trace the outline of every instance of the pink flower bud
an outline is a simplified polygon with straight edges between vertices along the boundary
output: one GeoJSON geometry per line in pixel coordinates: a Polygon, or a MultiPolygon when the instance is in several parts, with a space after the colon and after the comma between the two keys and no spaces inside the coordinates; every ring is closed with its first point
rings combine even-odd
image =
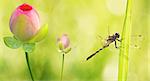
{"type": "Polygon", "coordinates": [[[10,29],[11,31],[14,35],[16,37],[20,40],[23,41],[27,41],[29,40],[36,35],[36,34],[40,28],[40,21],[39,16],[35,9],[31,6],[25,3],[23,4],[16,8],[16,9],[13,13],[10,20],[10,29]]]}
{"type": "Polygon", "coordinates": [[[69,47],[70,41],[67,35],[68,34],[63,34],[61,38],[57,38],[59,39],[57,40],[60,45],[61,43],[64,49],[68,47],[69,47]]]}

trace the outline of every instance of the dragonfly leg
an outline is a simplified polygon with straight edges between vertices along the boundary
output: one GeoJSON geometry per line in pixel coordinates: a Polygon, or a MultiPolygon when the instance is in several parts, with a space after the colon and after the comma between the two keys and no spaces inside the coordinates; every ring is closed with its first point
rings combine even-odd
{"type": "Polygon", "coordinates": [[[115,48],[119,48],[117,46],[116,40],[115,43],[115,48]]]}
{"type": "Polygon", "coordinates": [[[116,40],[120,42],[122,41],[118,39],[117,39],[116,40]]]}

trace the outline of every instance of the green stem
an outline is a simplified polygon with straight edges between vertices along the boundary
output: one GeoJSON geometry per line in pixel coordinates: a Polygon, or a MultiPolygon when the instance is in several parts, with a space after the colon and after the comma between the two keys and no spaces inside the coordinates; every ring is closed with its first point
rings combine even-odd
{"type": "Polygon", "coordinates": [[[64,64],[64,52],[62,58],[62,62],[61,73],[61,81],[63,80],[63,76],[64,64]]]}
{"type": "Polygon", "coordinates": [[[131,28],[131,1],[133,0],[127,0],[126,7],[126,11],[124,20],[122,33],[122,37],[121,40],[122,38],[120,52],[119,58],[119,62],[118,75],[118,81],[126,81],[127,79],[128,69],[128,65],[129,51],[129,44],[130,40],[131,28]]]}
{"type": "Polygon", "coordinates": [[[29,70],[32,81],[34,81],[34,80],[30,66],[29,61],[28,53],[26,52],[25,51],[27,65],[29,70]]]}

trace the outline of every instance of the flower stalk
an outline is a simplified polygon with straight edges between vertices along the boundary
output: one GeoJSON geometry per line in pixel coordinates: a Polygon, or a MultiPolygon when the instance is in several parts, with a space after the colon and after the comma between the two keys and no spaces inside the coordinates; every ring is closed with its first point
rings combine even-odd
{"type": "Polygon", "coordinates": [[[62,60],[61,73],[61,80],[60,81],[64,80],[63,79],[63,76],[64,66],[65,54],[63,52],[62,56],[62,60]]]}
{"type": "Polygon", "coordinates": [[[32,72],[29,61],[28,53],[26,52],[25,51],[26,60],[28,68],[32,81],[34,81],[33,75],[32,72]]]}

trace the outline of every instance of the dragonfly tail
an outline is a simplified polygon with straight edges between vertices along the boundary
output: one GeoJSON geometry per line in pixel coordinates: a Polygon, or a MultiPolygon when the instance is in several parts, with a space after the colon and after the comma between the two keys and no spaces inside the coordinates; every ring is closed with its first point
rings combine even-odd
{"type": "Polygon", "coordinates": [[[94,53],[88,57],[87,58],[86,60],[88,60],[94,56],[100,51],[104,48],[101,48],[94,53]]]}

